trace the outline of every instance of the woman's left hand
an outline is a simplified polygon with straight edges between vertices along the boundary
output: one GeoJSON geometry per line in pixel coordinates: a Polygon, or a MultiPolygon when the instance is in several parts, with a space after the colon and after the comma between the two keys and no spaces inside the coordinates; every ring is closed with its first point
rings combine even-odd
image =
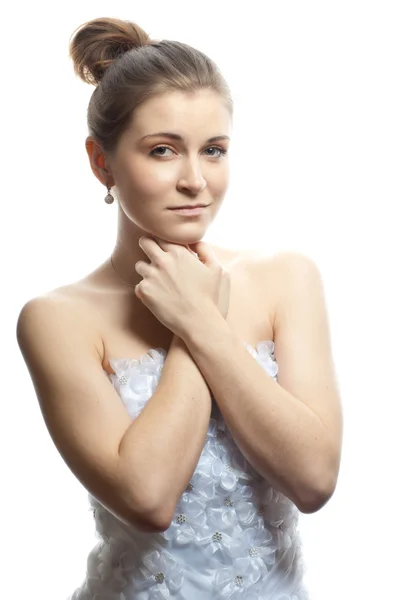
{"type": "Polygon", "coordinates": [[[158,320],[179,337],[184,337],[191,328],[195,319],[207,319],[207,315],[214,310],[218,312],[219,306],[222,302],[222,289],[227,289],[226,297],[229,292],[229,276],[227,272],[219,262],[209,245],[203,242],[191,245],[195,252],[183,245],[168,242],[160,239],[143,236],[138,243],[150,260],[150,264],[139,260],[135,265],[135,269],[138,274],[142,275],[143,279],[135,288],[135,294],[150,311],[155,315],[158,320]]]}

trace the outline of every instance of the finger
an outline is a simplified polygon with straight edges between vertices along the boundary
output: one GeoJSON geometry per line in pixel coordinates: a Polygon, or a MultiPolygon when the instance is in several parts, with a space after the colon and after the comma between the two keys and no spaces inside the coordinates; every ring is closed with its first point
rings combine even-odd
{"type": "Polygon", "coordinates": [[[156,261],[164,256],[165,252],[156,240],[147,236],[143,236],[139,239],[138,243],[142,250],[144,251],[151,261],[156,261]]]}
{"type": "Polygon", "coordinates": [[[138,261],[137,263],[136,261],[134,268],[137,273],[143,277],[147,276],[150,272],[150,268],[151,266],[150,264],[145,262],[146,261],[138,261]]]}
{"type": "Polygon", "coordinates": [[[142,236],[142,239],[148,239],[157,243],[164,252],[168,252],[178,247],[177,246],[184,246],[180,244],[174,242],[170,242],[166,240],[159,238],[155,236],[142,236]]]}
{"type": "Polygon", "coordinates": [[[217,265],[218,261],[216,256],[210,245],[202,241],[190,245],[190,248],[197,254],[200,261],[207,266],[217,265]]]}
{"type": "Polygon", "coordinates": [[[191,250],[190,245],[173,242],[169,242],[165,240],[155,237],[154,238],[160,246],[165,252],[173,251],[179,247],[185,248],[187,250],[192,254],[196,254],[191,250]]]}
{"type": "Polygon", "coordinates": [[[175,246],[177,246],[177,244],[172,243],[157,237],[152,238],[154,239],[161,248],[163,251],[167,252],[173,248],[175,246]]]}

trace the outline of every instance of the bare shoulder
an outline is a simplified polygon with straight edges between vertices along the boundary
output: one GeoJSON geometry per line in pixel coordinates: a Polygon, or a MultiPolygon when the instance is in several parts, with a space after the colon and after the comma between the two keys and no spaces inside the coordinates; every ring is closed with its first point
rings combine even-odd
{"type": "Polygon", "coordinates": [[[284,283],[293,280],[294,278],[301,279],[309,275],[319,276],[319,270],[315,261],[309,256],[300,252],[292,251],[282,251],[269,255],[262,255],[259,260],[261,265],[268,269],[278,277],[278,282],[284,283]]]}
{"type": "Polygon", "coordinates": [[[280,251],[270,254],[263,251],[258,250],[245,253],[242,258],[248,272],[253,275],[253,279],[260,293],[271,306],[272,310],[272,322],[275,323],[278,312],[286,306],[291,307],[291,303],[309,287],[322,290],[322,280],[318,266],[312,258],[305,254],[294,251],[280,251]]]}
{"type": "Polygon", "coordinates": [[[76,315],[87,316],[86,312],[90,314],[89,305],[84,294],[79,291],[80,286],[76,284],[70,284],[47,291],[40,295],[28,299],[21,308],[20,314],[32,311],[36,311],[40,312],[53,307],[62,311],[72,312],[76,315]]]}
{"type": "Polygon", "coordinates": [[[271,301],[274,297],[282,299],[282,295],[289,294],[294,285],[305,283],[307,277],[320,279],[319,270],[314,260],[306,254],[294,251],[279,251],[271,254],[262,249],[233,249],[216,246],[210,244],[220,262],[233,273],[237,274],[241,277],[248,276],[256,286],[261,293],[266,292],[268,297],[271,301]]]}
{"type": "Polygon", "coordinates": [[[80,294],[78,287],[72,284],[55,289],[27,300],[20,310],[17,321],[16,331],[17,339],[20,345],[27,343],[30,336],[39,328],[51,328],[57,346],[57,336],[60,335],[59,344],[62,344],[63,337],[66,327],[75,332],[77,336],[95,350],[101,359],[103,352],[103,344],[102,339],[98,333],[98,319],[93,305],[88,302],[84,294],[80,294]]]}
{"type": "Polygon", "coordinates": [[[311,257],[300,252],[292,251],[280,251],[273,253],[267,253],[264,249],[254,248],[236,249],[218,246],[210,244],[218,259],[224,264],[243,264],[248,267],[252,267],[271,270],[280,273],[285,274],[292,270],[297,271],[300,269],[317,269],[316,264],[311,257]]]}
{"type": "Polygon", "coordinates": [[[313,258],[303,253],[293,251],[277,252],[274,256],[269,258],[268,263],[272,279],[275,281],[277,292],[277,302],[275,314],[276,316],[280,310],[283,316],[294,310],[294,303],[301,305],[306,303],[310,310],[317,312],[323,308],[326,303],[323,277],[317,264],[313,258]]]}
{"type": "Polygon", "coordinates": [[[309,255],[294,251],[280,251],[275,253],[269,254],[262,251],[255,251],[247,254],[244,258],[249,266],[259,270],[261,279],[269,284],[270,288],[274,284],[275,289],[285,291],[290,286],[297,282],[305,282],[305,278],[315,277],[320,278],[320,271],[315,261],[309,255]]]}

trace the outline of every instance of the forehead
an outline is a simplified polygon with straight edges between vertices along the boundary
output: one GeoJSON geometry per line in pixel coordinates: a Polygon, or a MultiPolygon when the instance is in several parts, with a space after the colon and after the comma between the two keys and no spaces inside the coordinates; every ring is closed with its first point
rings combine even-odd
{"type": "Polygon", "coordinates": [[[210,137],[214,135],[228,135],[231,125],[231,116],[223,98],[211,90],[199,90],[195,92],[169,92],[152,98],[143,103],[134,113],[131,125],[131,130],[139,138],[151,133],[168,130],[183,135],[189,133],[203,137],[210,137]]]}

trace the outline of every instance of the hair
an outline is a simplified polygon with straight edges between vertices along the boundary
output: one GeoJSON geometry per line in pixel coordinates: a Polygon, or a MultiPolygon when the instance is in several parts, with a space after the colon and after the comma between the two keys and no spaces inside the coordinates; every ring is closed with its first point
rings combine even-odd
{"type": "Polygon", "coordinates": [[[152,97],[173,91],[192,92],[203,89],[213,90],[222,97],[231,115],[233,114],[233,102],[228,85],[214,62],[202,52],[184,43],[168,40],[152,41],[147,33],[134,22],[112,18],[98,18],[89,21],[78,27],[70,38],[69,55],[73,62],[75,74],[85,82],[97,86],[92,95],[88,105],[87,120],[89,134],[99,143],[106,154],[113,154],[121,136],[130,124],[134,111],[144,102],[152,97]]]}

